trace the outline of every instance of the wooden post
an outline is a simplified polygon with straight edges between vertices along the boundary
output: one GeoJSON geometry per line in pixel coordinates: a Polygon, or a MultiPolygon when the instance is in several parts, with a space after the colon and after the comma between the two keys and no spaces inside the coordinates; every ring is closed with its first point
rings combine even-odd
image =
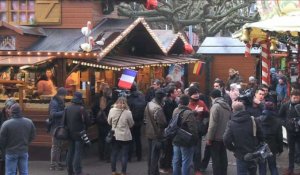
{"type": "Polygon", "coordinates": [[[25,87],[22,83],[22,85],[19,85],[19,104],[21,107],[22,111],[26,110],[24,108],[24,102],[23,100],[24,96],[24,92],[23,94],[24,88],[25,87]]]}

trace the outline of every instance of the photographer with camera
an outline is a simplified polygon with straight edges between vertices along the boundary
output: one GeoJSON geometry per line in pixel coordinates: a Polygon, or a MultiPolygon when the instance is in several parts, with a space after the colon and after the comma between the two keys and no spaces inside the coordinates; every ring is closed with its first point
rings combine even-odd
{"type": "Polygon", "coordinates": [[[280,122],[275,109],[275,103],[271,101],[266,101],[265,103],[265,107],[260,117],[258,117],[258,122],[261,126],[264,138],[270,149],[273,155],[269,157],[259,163],[259,174],[262,175],[266,175],[267,173],[267,164],[268,164],[270,171],[271,175],[278,175],[278,172],[276,160],[276,154],[280,155],[283,151],[283,142],[282,127],[281,122],[280,122]]]}
{"type": "Polygon", "coordinates": [[[289,152],[289,165],[288,169],[285,173],[285,175],[293,175],[294,173],[295,153],[295,146],[296,144],[300,144],[300,126],[299,124],[300,116],[297,112],[296,107],[297,105],[297,108],[300,107],[300,90],[296,89],[291,92],[291,94],[290,101],[287,102],[281,105],[281,107],[279,111],[279,116],[282,120],[285,127],[287,131],[287,135],[289,152]]]}
{"type": "Polygon", "coordinates": [[[226,148],[230,151],[234,152],[234,156],[236,157],[237,171],[237,175],[243,175],[247,174],[252,175],[256,175],[257,166],[255,161],[248,161],[243,158],[246,154],[255,152],[259,142],[263,142],[263,137],[261,129],[256,123],[256,122],[251,116],[245,109],[244,103],[238,101],[234,101],[232,105],[233,113],[231,120],[227,123],[227,127],[225,132],[223,136],[223,140],[226,148]]]}
{"type": "Polygon", "coordinates": [[[69,145],[67,157],[67,161],[68,175],[86,175],[86,174],[82,172],[81,159],[84,144],[91,144],[91,143],[86,134],[87,128],[91,123],[91,121],[84,106],[82,95],[83,94],[79,92],[75,92],[73,97],[71,101],[72,103],[71,105],[65,108],[64,113],[65,117],[65,121],[63,121],[68,129],[70,138],[69,139],[69,145]]]}

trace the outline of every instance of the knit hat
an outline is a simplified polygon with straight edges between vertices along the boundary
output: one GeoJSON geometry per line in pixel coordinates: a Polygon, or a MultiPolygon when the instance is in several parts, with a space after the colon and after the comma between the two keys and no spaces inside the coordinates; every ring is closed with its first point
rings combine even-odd
{"type": "Polygon", "coordinates": [[[270,73],[276,73],[276,69],[274,67],[270,69],[270,73]]]}
{"type": "Polygon", "coordinates": [[[20,114],[21,112],[21,108],[19,104],[18,103],[15,103],[11,106],[10,110],[11,114],[20,114]]]}
{"type": "Polygon", "coordinates": [[[67,95],[67,91],[64,87],[60,87],[57,91],[57,95],[60,96],[66,96],[67,95]]]}
{"type": "Polygon", "coordinates": [[[189,87],[188,91],[188,95],[191,96],[194,94],[196,94],[200,92],[198,88],[194,86],[190,86],[192,87],[189,87]]]}
{"type": "Polygon", "coordinates": [[[5,108],[8,109],[14,104],[17,103],[13,98],[8,98],[5,102],[5,108]]]}
{"type": "Polygon", "coordinates": [[[214,99],[222,96],[221,93],[221,91],[217,89],[216,89],[212,90],[212,92],[210,94],[211,97],[214,98],[214,99]]]}
{"type": "Polygon", "coordinates": [[[75,92],[71,101],[73,103],[79,104],[83,103],[83,99],[82,94],[81,92],[75,92]]]}

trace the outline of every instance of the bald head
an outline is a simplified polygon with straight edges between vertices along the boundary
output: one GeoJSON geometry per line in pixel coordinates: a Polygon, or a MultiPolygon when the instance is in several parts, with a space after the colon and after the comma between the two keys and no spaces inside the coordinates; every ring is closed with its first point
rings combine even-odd
{"type": "Polygon", "coordinates": [[[235,112],[245,111],[245,107],[243,103],[238,101],[236,101],[232,103],[232,107],[234,113],[235,112]]]}

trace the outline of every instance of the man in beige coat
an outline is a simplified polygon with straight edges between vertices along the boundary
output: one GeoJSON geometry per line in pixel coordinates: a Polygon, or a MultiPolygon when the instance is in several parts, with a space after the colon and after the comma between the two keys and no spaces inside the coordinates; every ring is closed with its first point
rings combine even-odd
{"type": "Polygon", "coordinates": [[[145,110],[146,133],[146,137],[147,137],[149,143],[148,170],[148,175],[159,175],[158,163],[159,161],[160,156],[160,152],[162,148],[162,141],[164,128],[167,126],[166,118],[162,107],[163,105],[163,98],[167,95],[163,92],[164,91],[160,89],[155,92],[155,98],[150,102],[148,104],[145,110]]]}
{"type": "Polygon", "coordinates": [[[226,175],[227,173],[227,168],[228,164],[227,155],[226,149],[223,142],[223,134],[225,131],[226,127],[231,115],[231,109],[229,106],[221,96],[221,91],[216,89],[214,89],[211,93],[212,102],[212,106],[210,110],[210,115],[209,126],[207,136],[207,145],[211,145],[211,151],[213,171],[213,175],[226,175]]]}

